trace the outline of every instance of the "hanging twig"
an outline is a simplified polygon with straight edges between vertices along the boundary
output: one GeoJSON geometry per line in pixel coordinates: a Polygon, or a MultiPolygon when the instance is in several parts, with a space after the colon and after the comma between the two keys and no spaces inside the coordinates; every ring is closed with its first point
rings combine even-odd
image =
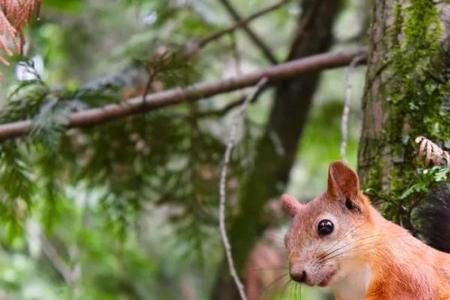
{"type": "Polygon", "coordinates": [[[265,76],[263,78],[259,80],[252,92],[248,95],[243,103],[239,112],[236,116],[232,123],[225,151],[223,164],[220,176],[219,195],[220,195],[219,218],[219,225],[220,233],[226,256],[230,272],[238,290],[242,300],[247,300],[243,284],[240,280],[235,267],[230,243],[227,235],[225,219],[226,205],[226,189],[227,169],[231,159],[231,154],[236,143],[236,135],[237,127],[242,120],[243,122],[248,105],[269,80],[265,76]]]}
{"type": "Polygon", "coordinates": [[[345,100],[342,114],[341,123],[341,130],[342,138],[340,148],[340,155],[342,160],[345,160],[348,140],[348,122],[350,110],[352,99],[352,83],[351,79],[354,68],[361,62],[366,59],[366,55],[360,55],[353,58],[351,62],[346,71],[346,77],[345,79],[346,83],[345,100]]]}

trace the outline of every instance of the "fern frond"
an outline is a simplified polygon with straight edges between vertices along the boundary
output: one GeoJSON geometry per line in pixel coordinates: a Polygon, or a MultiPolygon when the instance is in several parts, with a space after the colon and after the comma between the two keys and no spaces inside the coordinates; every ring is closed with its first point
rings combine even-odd
{"type": "Polygon", "coordinates": [[[424,160],[425,164],[428,165],[431,163],[436,166],[443,165],[450,167],[450,155],[448,151],[445,151],[440,147],[428,139],[422,136],[418,136],[415,141],[419,146],[418,152],[417,156],[419,160],[424,160]]]}
{"type": "MultiPolygon", "coordinates": [[[[23,48],[25,41],[23,30],[24,28],[34,15],[40,15],[41,0],[0,0],[0,49],[10,56],[15,52],[21,54],[23,53],[23,48]]],[[[0,54],[0,62],[6,65],[9,65],[8,61],[0,54]]]]}

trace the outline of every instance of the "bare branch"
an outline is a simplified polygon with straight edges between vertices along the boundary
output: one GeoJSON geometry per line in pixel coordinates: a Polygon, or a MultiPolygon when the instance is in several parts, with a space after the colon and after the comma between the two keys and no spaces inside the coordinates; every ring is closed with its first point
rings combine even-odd
{"type": "MultiPolygon", "coordinates": [[[[178,88],[160,92],[148,96],[143,103],[141,95],[119,104],[112,104],[101,107],[89,109],[71,114],[69,120],[68,128],[92,126],[125,117],[154,110],[168,106],[190,101],[197,101],[201,99],[251,86],[257,83],[261,78],[266,77],[269,83],[275,82],[282,79],[296,76],[300,74],[344,66],[348,64],[357,56],[366,54],[367,50],[364,48],[356,51],[319,54],[292,61],[256,71],[243,75],[211,82],[195,84],[184,88],[178,88]]],[[[25,120],[0,125],[0,141],[15,138],[23,135],[29,132],[32,128],[32,120],[25,120]]]]}
{"type": "MultiPolygon", "coordinates": [[[[242,27],[252,42],[260,49],[262,53],[266,58],[269,61],[273,64],[277,64],[278,61],[270,49],[256,33],[245,23],[243,23],[242,27]]],[[[229,0],[219,0],[223,5],[229,13],[236,23],[242,22],[242,18],[239,13],[234,7],[229,0]]],[[[282,1],[283,4],[289,1],[282,1]]]]}
{"type": "Polygon", "coordinates": [[[279,2],[262,9],[247,17],[241,20],[240,15],[238,20],[235,19],[236,23],[229,27],[214,33],[202,39],[197,42],[200,49],[204,47],[211,42],[220,38],[237,30],[241,28],[248,28],[248,24],[253,21],[275,10],[280,8],[289,1],[283,0],[279,2]]]}
{"type": "Polygon", "coordinates": [[[347,69],[346,76],[346,87],[345,100],[342,114],[341,123],[341,130],[342,138],[340,148],[340,155],[342,160],[345,160],[348,140],[348,122],[350,110],[352,99],[352,84],[351,80],[352,74],[354,69],[358,64],[366,59],[366,55],[360,55],[355,57],[354,57],[347,69]]]}
{"type": "Polygon", "coordinates": [[[231,125],[231,127],[224,156],[223,164],[220,176],[219,195],[220,193],[219,220],[219,225],[220,233],[226,256],[230,272],[238,290],[242,300],[247,300],[242,282],[240,280],[236,270],[231,247],[226,230],[225,216],[226,204],[226,191],[227,171],[233,149],[236,143],[236,133],[237,127],[243,120],[249,103],[253,100],[268,81],[267,77],[263,77],[257,84],[252,92],[248,94],[245,100],[242,104],[240,112],[236,116],[231,125]]]}

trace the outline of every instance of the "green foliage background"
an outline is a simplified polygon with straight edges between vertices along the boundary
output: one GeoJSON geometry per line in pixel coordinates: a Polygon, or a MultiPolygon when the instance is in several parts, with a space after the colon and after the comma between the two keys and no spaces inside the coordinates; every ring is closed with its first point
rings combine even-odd
{"type": "MultiPolygon", "coordinates": [[[[182,299],[189,295],[194,299],[207,299],[222,252],[217,230],[218,174],[224,150],[224,142],[233,113],[222,115],[219,110],[227,103],[243,93],[235,92],[195,104],[186,104],[89,128],[64,130],[70,112],[122,101],[123,88],[143,84],[134,78],[149,65],[159,69],[157,78],[166,89],[234,74],[238,65],[244,71],[268,65],[241,32],[227,36],[209,45],[189,63],[180,56],[180,48],[189,41],[205,36],[232,24],[218,1],[204,0],[182,2],[165,0],[150,1],[46,0],[44,4],[41,18],[28,29],[29,50],[26,57],[14,57],[13,61],[28,70],[28,77],[18,81],[14,68],[2,68],[5,78],[1,83],[1,123],[24,119],[33,119],[33,131],[29,136],[0,144],[0,299],[182,299]],[[170,50],[165,64],[150,55],[163,46],[170,50]]],[[[324,190],[328,162],[339,158],[340,120],[345,87],[344,69],[325,72],[307,128],[298,151],[300,158],[292,173],[291,191],[304,200],[324,190]]],[[[256,140],[261,133],[270,107],[271,93],[264,93],[256,104],[251,106],[245,126],[240,133],[240,142],[233,155],[229,185],[231,205],[236,199],[235,191],[245,176],[253,155],[256,140]]],[[[279,58],[286,57],[299,10],[298,3],[293,2],[255,22],[253,27],[266,38],[279,58]]],[[[353,77],[355,89],[353,110],[351,115],[348,160],[355,165],[359,122],[359,104],[364,70],[358,68],[353,77]]],[[[357,1],[348,1],[336,29],[338,49],[355,47],[347,39],[356,33],[348,29],[361,8],[357,1]]],[[[271,3],[263,0],[234,1],[245,16],[271,3]]],[[[318,295],[303,288],[303,299],[318,299],[318,295]]],[[[276,299],[288,299],[294,295],[288,292],[276,299]]],[[[233,204],[229,213],[233,216],[233,204]]]]}

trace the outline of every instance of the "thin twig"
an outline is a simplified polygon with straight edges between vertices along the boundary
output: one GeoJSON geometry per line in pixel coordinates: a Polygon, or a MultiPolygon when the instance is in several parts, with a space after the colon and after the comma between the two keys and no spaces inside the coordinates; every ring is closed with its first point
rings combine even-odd
{"type": "Polygon", "coordinates": [[[221,117],[225,115],[234,109],[242,105],[245,100],[245,97],[239,97],[239,98],[229,103],[222,108],[218,109],[209,110],[201,112],[198,115],[199,118],[210,117],[221,117]]]}
{"type": "MultiPolygon", "coordinates": [[[[210,110],[202,112],[198,114],[198,117],[202,118],[207,117],[222,117],[227,114],[234,109],[241,106],[245,101],[246,97],[245,95],[240,95],[238,98],[219,109],[210,110]]],[[[270,86],[266,85],[263,89],[258,90],[257,94],[251,102],[252,103],[254,103],[258,100],[260,95],[270,86]]]]}
{"type": "Polygon", "coordinates": [[[248,24],[253,21],[275,10],[280,8],[285,5],[289,1],[285,0],[281,0],[281,1],[260,10],[243,19],[235,20],[235,23],[229,27],[211,34],[203,38],[197,42],[198,48],[201,49],[211,42],[221,38],[226,35],[236,31],[237,29],[244,28],[248,28],[248,24]]]}
{"type": "Polygon", "coordinates": [[[149,66],[147,72],[149,76],[145,86],[144,92],[142,94],[142,103],[145,103],[147,95],[148,95],[152,88],[152,85],[154,81],[156,76],[156,72],[153,67],[149,66]]]}
{"type": "MultiPolygon", "coordinates": [[[[258,35],[245,23],[244,23],[242,27],[245,32],[253,43],[260,49],[262,53],[266,58],[267,60],[273,64],[277,64],[278,61],[270,49],[258,35]]],[[[244,19],[240,15],[236,8],[232,5],[230,1],[226,0],[219,0],[223,5],[234,20],[236,22],[240,22],[244,19]]],[[[282,2],[287,2],[286,0],[282,2]]]]}
{"type": "Polygon", "coordinates": [[[341,123],[341,130],[342,138],[340,148],[340,155],[342,160],[345,160],[348,140],[348,122],[350,110],[352,99],[352,84],[351,79],[354,68],[361,62],[366,59],[366,55],[362,54],[353,58],[346,71],[346,77],[345,79],[346,83],[346,87],[345,100],[342,114],[341,123]]]}
{"type": "MultiPolygon", "coordinates": [[[[246,96],[242,95],[243,96],[239,96],[236,100],[232,101],[223,107],[223,108],[205,111],[198,114],[198,117],[202,118],[207,117],[222,117],[227,114],[231,111],[238,107],[239,107],[245,102],[246,96]]],[[[266,85],[265,87],[260,90],[258,90],[257,94],[251,102],[252,104],[256,102],[259,98],[259,97],[264,91],[270,87],[270,85],[266,85]]]]}
{"type": "Polygon", "coordinates": [[[220,233],[226,256],[230,272],[242,300],[247,300],[242,282],[240,280],[235,267],[230,243],[227,235],[225,219],[226,201],[226,187],[227,169],[230,162],[232,151],[236,143],[236,133],[238,124],[243,120],[249,103],[255,98],[259,90],[261,90],[268,81],[266,77],[261,78],[251,93],[249,93],[242,105],[240,110],[233,121],[231,125],[230,133],[225,151],[223,164],[220,176],[219,195],[220,195],[219,218],[219,223],[220,233]]]}

